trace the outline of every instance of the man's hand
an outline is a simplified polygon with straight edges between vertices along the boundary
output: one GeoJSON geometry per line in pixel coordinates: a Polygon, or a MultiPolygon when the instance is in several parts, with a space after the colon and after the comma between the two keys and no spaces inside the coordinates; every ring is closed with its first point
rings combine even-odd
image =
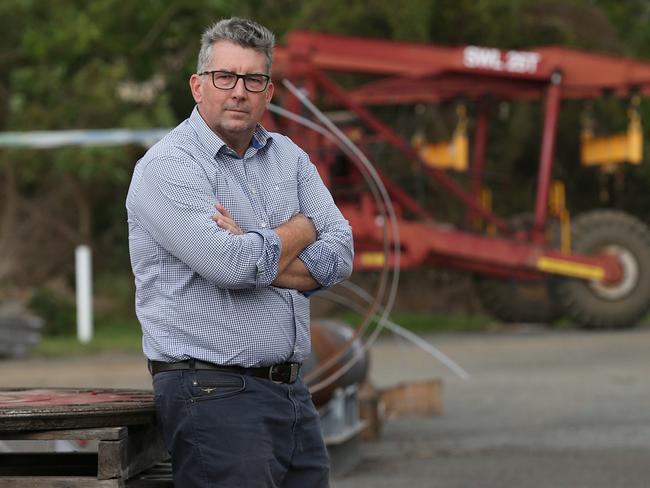
{"type": "Polygon", "coordinates": [[[229,211],[219,203],[214,205],[218,212],[212,216],[212,220],[216,222],[218,226],[225,230],[226,230],[233,234],[238,235],[244,234],[243,232],[233,218],[229,211]]]}
{"type": "Polygon", "coordinates": [[[310,219],[303,214],[298,213],[285,223],[273,229],[278,235],[282,243],[280,260],[278,268],[278,276],[282,274],[304,248],[317,240],[317,233],[313,223],[310,219]]]}
{"type": "MultiPolygon", "coordinates": [[[[282,245],[282,249],[278,269],[278,274],[273,284],[280,287],[294,288],[302,291],[317,288],[319,285],[311,276],[302,262],[296,257],[302,250],[317,239],[317,233],[312,220],[299,212],[285,223],[273,229],[279,235],[282,245]]],[[[235,235],[240,235],[244,233],[230,213],[222,204],[218,203],[214,205],[217,211],[211,218],[219,227],[235,235]]]]}
{"type": "Polygon", "coordinates": [[[284,288],[290,288],[302,291],[308,291],[316,289],[320,287],[320,285],[312,276],[302,261],[298,257],[287,266],[284,272],[278,275],[272,283],[273,286],[284,288]]]}

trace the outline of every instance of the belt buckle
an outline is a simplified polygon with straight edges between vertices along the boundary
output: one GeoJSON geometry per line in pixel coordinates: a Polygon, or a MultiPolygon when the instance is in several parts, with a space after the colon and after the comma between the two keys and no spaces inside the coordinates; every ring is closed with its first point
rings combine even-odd
{"type": "Polygon", "coordinates": [[[278,381],[290,384],[294,383],[297,380],[300,367],[299,363],[288,363],[290,364],[278,365],[274,365],[269,368],[269,372],[268,377],[271,381],[278,381]],[[289,367],[288,376],[286,369],[287,365],[289,367]],[[278,373],[278,377],[276,380],[275,374],[278,373]]]}
{"type": "Polygon", "coordinates": [[[268,375],[268,379],[272,381],[276,381],[274,378],[274,374],[276,366],[277,365],[273,365],[269,367],[268,375]]]}
{"type": "Polygon", "coordinates": [[[293,383],[297,380],[300,367],[301,366],[297,363],[290,363],[290,374],[289,383],[293,383]]]}

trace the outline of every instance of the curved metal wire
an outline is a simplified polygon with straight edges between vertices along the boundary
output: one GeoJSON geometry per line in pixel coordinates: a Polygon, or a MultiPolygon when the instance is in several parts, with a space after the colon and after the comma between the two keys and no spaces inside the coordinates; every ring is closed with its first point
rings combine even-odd
{"type": "MultiPolygon", "coordinates": [[[[327,129],[306,118],[270,103],[269,110],[315,131],[322,135],[335,144],[356,164],[371,192],[385,223],[386,219],[386,214],[381,196],[372,177],[355,155],[345,146],[327,129]]],[[[353,336],[349,338],[333,356],[326,358],[324,364],[319,365],[318,371],[311,370],[305,379],[306,383],[310,383],[311,379],[315,376],[324,374],[324,370],[331,366],[350,349],[357,338],[363,335],[376,316],[376,309],[383,309],[379,301],[385,291],[389,264],[385,262],[382,271],[374,300],[361,323],[356,329],[353,336]]],[[[342,371],[337,370],[331,374],[337,374],[328,384],[316,389],[312,387],[311,391],[315,393],[333,382],[346,372],[361,358],[356,356],[342,371]]],[[[384,253],[388,255],[389,251],[388,247],[389,239],[386,226],[384,226],[384,253]]],[[[328,381],[331,376],[327,376],[328,381]]]]}
{"type": "MultiPolygon", "coordinates": [[[[322,126],[304,117],[270,103],[269,110],[315,131],[322,135],[332,142],[352,160],[357,166],[371,193],[384,222],[387,220],[382,198],[371,175],[367,172],[362,164],[350,150],[345,146],[328,130],[322,126]]],[[[389,272],[388,263],[385,262],[382,270],[375,295],[375,301],[370,305],[370,309],[364,317],[361,323],[356,329],[355,334],[342,346],[341,355],[343,355],[356,339],[363,334],[370,325],[373,317],[375,309],[381,306],[378,302],[385,292],[388,273],[389,272]]],[[[384,226],[383,232],[384,250],[386,256],[389,252],[389,238],[387,228],[384,226]]],[[[305,381],[307,382],[316,375],[311,371],[305,381]]]]}
{"type": "MultiPolygon", "coordinates": [[[[459,365],[453,360],[437,348],[409,330],[390,320],[385,320],[384,327],[406,339],[437,359],[445,366],[462,379],[469,380],[469,374],[459,365]]],[[[340,295],[330,290],[326,290],[321,293],[328,299],[345,306],[358,313],[365,313],[364,309],[346,296],[340,295]]],[[[355,294],[366,302],[369,303],[373,298],[368,292],[359,286],[351,282],[345,282],[340,285],[355,294]]]]}
{"type": "MultiPolygon", "coordinates": [[[[393,275],[386,302],[382,307],[379,303],[385,290],[381,286],[368,313],[368,324],[372,317],[379,316],[377,327],[372,332],[364,345],[366,351],[376,339],[385,324],[394,304],[399,280],[399,255],[400,245],[397,218],[389,195],[373,165],[358,147],[333,123],[299,90],[289,80],[283,80],[284,86],[337,138],[337,145],[343,149],[348,154],[352,154],[357,162],[361,165],[362,173],[367,173],[370,177],[374,185],[381,195],[381,202],[388,215],[389,225],[394,245],[393,275]],[[379,309],[381,314],[376,314],[379,309]]],[[[350,343],[318,365],[316,369],[310,372],[306,380],[309,380],[322,374],[343,357],[359,334],[357,333],[348,342],[350,343]]],[[[311,385],[312,391],[318,391],[330,385],[344,374],[361,358],[356,355],[343,365],[318,383],[311,385]]],[[[384,221],[385,255],[389,255],[387,238],[386,217],[384,221]]],[[[358,328],[365,332],[367,323],[358,328]]],[[[389,264],[387,259],[385,265],[389,264]]]]}

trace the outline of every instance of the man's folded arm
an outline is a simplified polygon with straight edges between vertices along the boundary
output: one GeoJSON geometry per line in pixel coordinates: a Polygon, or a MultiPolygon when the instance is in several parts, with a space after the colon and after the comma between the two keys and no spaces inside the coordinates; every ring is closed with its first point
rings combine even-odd
{"type": "Polygon", "coordinates": [[[206,279],[220,287],[230,289],[268,286],[276,278],[281,261],[282,241],[278,233],[268,229],[257,229],[237,236],[218,227],[211,218],[214,213],[215,194],[201,167],[189,161],[170,157],[159,157],[147,162],[143,162],[142,177],[132,203],[137,222],[164,248],[206,279]]]}
{"type": "Polygon", "coordinates": [[[300,258],[295,258],[283,272],[278,275],[272,283],[272,285],[283,288],[291,288],[303,292],[315,290],[322,286],[315,280],[310,272],[300,258]]]}
{"type": "Polygon", "coordinates": [[[351,275],[354,252],[352,230],[348,222],[341,213],[334,202],[332,196],[320,177],[315,167],[309,160],[308,156],[303,151],[299,168],[299,187],[298,191],[301,211],[313,221],[318,236],[317,240],[303,249],[298,256],[315,281],[323,288],[330,287],[346,279],[351,275]]]}

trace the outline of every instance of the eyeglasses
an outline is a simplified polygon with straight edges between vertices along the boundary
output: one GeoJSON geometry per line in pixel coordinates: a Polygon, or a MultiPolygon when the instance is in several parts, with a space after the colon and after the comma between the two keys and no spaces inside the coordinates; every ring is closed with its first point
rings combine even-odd
{"type": "Polygon", "coordinates": [[[218,70],[211,71],[205,71],[197,74],[200,75],[212,75],[212,81],[215,88],[225,90],[233,89],[236,85],[239,79],[243,79],[245,89],[250,92],[258,93],[259,92],[263,92],[267,87],[270,80],[270,76],[263,74],[239,74],[231,72],[218,70]]]}

